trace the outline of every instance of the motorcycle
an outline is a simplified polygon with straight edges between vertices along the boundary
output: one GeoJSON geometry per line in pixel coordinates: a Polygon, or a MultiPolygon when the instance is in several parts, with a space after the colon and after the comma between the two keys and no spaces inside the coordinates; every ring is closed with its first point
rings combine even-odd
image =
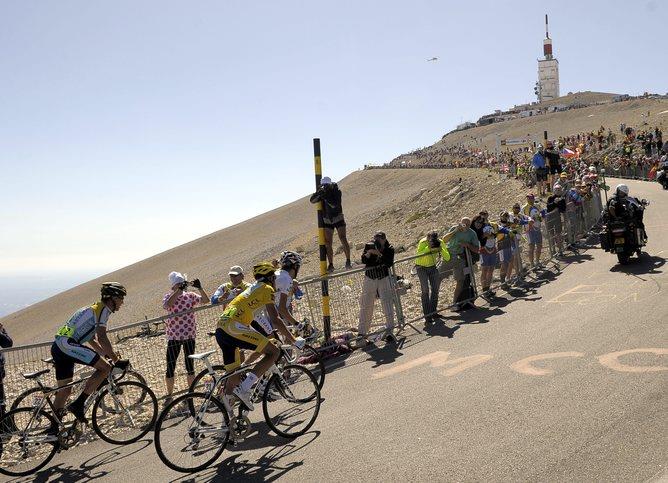
{"type": "MultiPolygon", "coordinates": [[[[636,253],[639,259],[642,253],[642,248],[646,245],[647,239],[646,234],[640,222],[636,219],[627,211],[625,216],[612,218],[606,213],[605,218],[607,221],[599,235],[602,249],[607,252],[616,254],[620,264],[627,264],[631,256],[636,253]]],[[[649,205],[648,201],[643,199],[639,202],[643,210],[649,205]]]]}
{"type": "Polygon", "coordinates": [[[661,184],[664,190],[668,190],[668,166],[664,167],[658,172],[656,180],[661,184]]]}

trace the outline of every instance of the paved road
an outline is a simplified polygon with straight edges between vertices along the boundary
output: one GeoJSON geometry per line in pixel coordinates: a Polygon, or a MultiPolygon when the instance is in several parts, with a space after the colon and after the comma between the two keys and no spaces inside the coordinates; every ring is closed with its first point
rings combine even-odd
{"type": "MultiPolygon", "coordinates": [[[[437,325],[421,336],[408,334],[398,348],[388,347],[357,353],[327,378],[321,415],[310,433],[291,442],[268,434],[264,423],[255,424],[259,433],[247,440],[241,448],[225,452],[217,466],[187,478],[191,481],[232,480],[342,481],[451,480],[526,480],[530,481],[609,480],[651,481],[668,478],[668,302],[663,288],[667,285],[668,223],[662,214],[668,212],[668,192],[661,192],[658,185],[629,181],[632,193],[653,201],[645,217],[651,239],[642,262],[620,269],[614,256],[593,248],[571,258],[570,263],[537,278],[526,292],[514,291],[493,305],[463,316],[449,314],[444,325],[437,325]]],[[[38,481],[76,481],[97,477],[104,481],[169,481],[184,478],[161,465],[149,439],[127,447],[114,447],[97,441],[59,455],[39,476],[38,481]]]]}

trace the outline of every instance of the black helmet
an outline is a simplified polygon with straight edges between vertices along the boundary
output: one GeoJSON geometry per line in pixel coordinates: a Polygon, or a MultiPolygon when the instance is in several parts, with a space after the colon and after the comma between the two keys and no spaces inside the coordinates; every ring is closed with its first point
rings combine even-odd
{"type": "Polygon", "coordinates": [[[124,286],[117,282],[103,282],[101,289],[101,295],[102,299],[110,298],[115,296],[120,297],[124,297],[127,295],[127,291],[124,286]]]}

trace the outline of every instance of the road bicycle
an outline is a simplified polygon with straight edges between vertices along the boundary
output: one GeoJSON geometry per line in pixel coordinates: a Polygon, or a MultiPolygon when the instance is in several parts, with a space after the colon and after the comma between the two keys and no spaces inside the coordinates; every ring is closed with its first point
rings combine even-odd
{"type": "MultiPolygon", "coordinates": [[[[297,335],[304,337],[307,343],[300,349],[293,346],[284,346],[286,358],[281,358],[277,364],[296,364],[304,366],[315,376],[319,389],[323,388],[325,379],[326,371],[325,365],[321,354],[313,347],[308,343],[316,340],[319,336],[317,329],[310,328],[307,324],[303,324],[303,327],[298,329],[297,335]]],[[[202,391],[206,386],[210,387],[213,381],[208,370],[204,369],[195,377],[189,388],[189,392],[193,392],[202,391]]],[[[213,366],[214,371],[219,372],[224,370],[223,364],[217,364],[213,366]]],[[[215,337],[215,332],[208,332],[208,336],[215,337]]],[[[273,336],[278,341],[278,336],[275,330],[273,336]]]]}
{"type": "MultiPolygon", "coordinates": [[[[22,392],[16,397],[12,403],[10,410],[13,410],[19,407],[33,407],[41,403],[43,399],[44,389],[37,385],[22,392]]],[[[130,364],[128,368],[122,371],[116,368],[113,369],[113,375],[116,382],[120,382],[120,380],[134,380],[146,386],[147,386],[146,380],[141,374],[135,371],[130,364]]],[[[87,378],[95,371],[87,366],[78,366],[75,371],[75,374],[80,376],[80,381],[87,378]]],[[[54,366],[53,357],[42,359],[42,362],[54,366]]],[[[57,388],[45,387],[49,390],[54,390],[57,388]]]]}
{"type": "MultiPolygon", "coordinates": [[[[83,435],[82,425],[66,411],[57,411],[53,403],[54,394],[61,388],[55,389],[46,386],[40,378],[51,370],[46,369],[22,375],[27,379],[35,381],[43,393],[43,398],[31,407],[19,407],[6,413],[0,421],[0,473],[12,476],[24,476],[34,473],[43,467],[60,451],[66,450],[77,444],[83,435]]],[[[113,371],[107,378],[87,400],[84,407],[86,414],[92,406],[92,426],[95,433],[106,442],[123,445],[133,443],[148,433],[156,420],[158,405],[156,396],[148,386],[139,382],[130,380],[117,382],[113,371]]],[[[71,387],[85,383],[88,379],[81,379],[62,387],[71,387]]]]}
{"type": "MultiPolygon", "coordinates": [[[[204,353],[190,355],[192,359],[204,361],[211,380],[201,391],[190,392],[175,399],[163,409],[156,422],[154,442],[158,455],[165,465],[176,471],[188,473],[199,471],[207,467],[220,457],[228,443],[235,445],[244,440],[251,430],[251,424],[246,406],[236,401],[235,397],[227,394],[227,382],[230,377],[247,373],[252,366],[248,365],[224,372],[218,372],[208,358],[217,351],[213,350],[204,353]]],[[[256,382],[251,394],[251,401],[262,403],[264,419],[271,430],[280,436],[292,438],[305,434],[316,421],[321,403],[320,390],[313,374],[305,366],[289,364],[281,365],[275,364],[256,382]]],[[[279,360],[288,358],[282,346],[279,360]]]]}

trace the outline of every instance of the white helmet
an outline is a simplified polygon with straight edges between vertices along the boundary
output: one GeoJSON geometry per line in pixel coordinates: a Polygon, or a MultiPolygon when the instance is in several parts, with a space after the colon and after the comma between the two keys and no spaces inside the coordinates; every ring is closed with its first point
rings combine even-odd
{"type": "Polygon", "coordinates": [[[291,251],[285,251],[281,253],[279,261],[282,266],[287,265],[300,267],[302,263],[302,257],[298,253],[291,251]]]}
{"type": "Polygon", "coordinates": [[[624,195],[628,195],[629,193],[629,189],[627,185],[623,184],[618,184],[620,185],[617,185],[615,190],[617,194],[623,193],[624,195]]]}

